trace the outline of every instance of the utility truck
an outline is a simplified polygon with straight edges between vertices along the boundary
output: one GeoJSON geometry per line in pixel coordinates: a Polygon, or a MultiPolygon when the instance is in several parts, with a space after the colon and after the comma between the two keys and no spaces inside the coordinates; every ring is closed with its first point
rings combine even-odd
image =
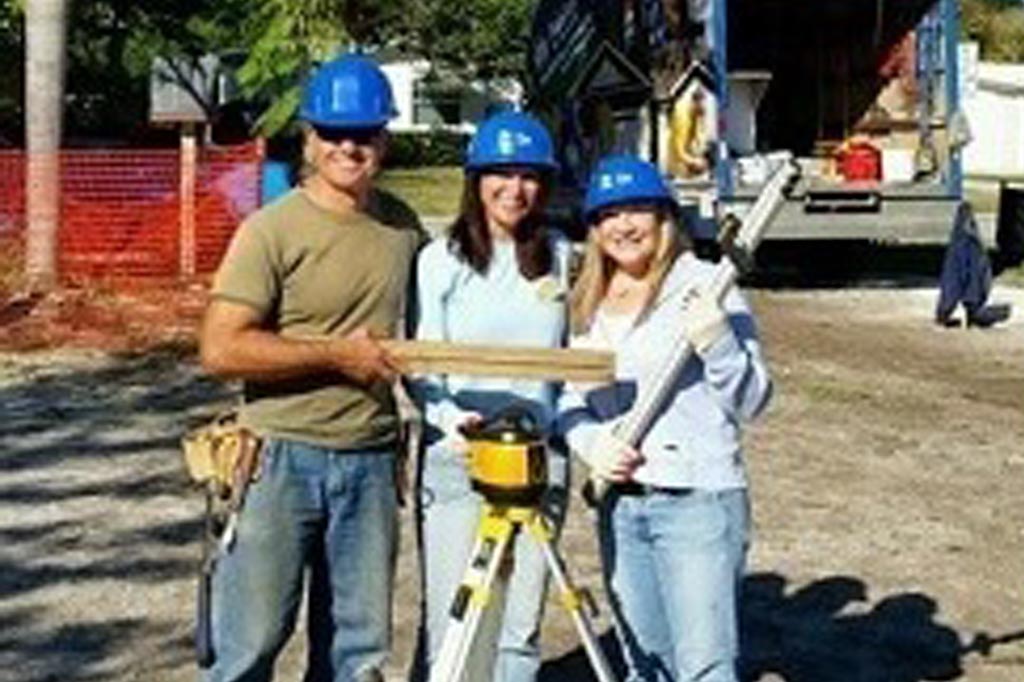
{"type": "Polygon", "coordinates": [[[535,10],[530,49],[528,95],[531,109],[548,122],[560,149],[566,202],[573,203],[598,157],[609,152],[633,152],[657,163],[672,182],[701,236],[713,236],[718,217],[727,212],[743,215],[787,153],[797,157],[802,175],[767,237],[771,240],[867,240],[886,243],[922,244],[947,242],[962,191],[960,149],[969,139],[969,129],[959,105],[959,0],[591,0],[540,0],[535,10]]]}

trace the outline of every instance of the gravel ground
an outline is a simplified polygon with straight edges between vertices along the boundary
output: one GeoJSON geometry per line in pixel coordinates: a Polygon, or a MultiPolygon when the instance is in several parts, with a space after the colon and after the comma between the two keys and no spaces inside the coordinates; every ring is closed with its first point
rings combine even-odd
{"type": "MultiPolygon", "coordinates": [[[[997,288],[992,299],[1015,304],[1015,318],[994,329],[942,329],[931,323],[935,289],[899,288],[827,290],[763,289],[750,294],[759,314],[776,382],[776,398],[768,414],[747,433],[756,525],[743,610],[748,679],[799,682],[910,682],[936,679],[1008,682],[1024,679],[1024,587],[1020,578],[1024,544],[1024,513],[1020,493],[1024,465],[1024,289],[997,288]]],[[[164,682],[195,679],[190,646],[202,503],[198,494],[188,488],[175,444],[183,430],[229,404],[232,391],[200,375],[189,352],[174,347],[141,355],[65,349],[0,354],[0,610],[0,680],[13,682],[140,680],[164,682]]],[[[418,602],[411,514],[406,510],[396,598],[396,646],[388,678],[402,679],[412,652],[418,602]]],[[[553,600],[544,624],[545,680],[590,679],[571,622],[553,600]]],[[[602,599],[590,514],[575,498],[562,542],[572,574],[602,599]]],[[[279,663],[280,679],[299,680],[304,644],[296,636],[279,663]]]]}

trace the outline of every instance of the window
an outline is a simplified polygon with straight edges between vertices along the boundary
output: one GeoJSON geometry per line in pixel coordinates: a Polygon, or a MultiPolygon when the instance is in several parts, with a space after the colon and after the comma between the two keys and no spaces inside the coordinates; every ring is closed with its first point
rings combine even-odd
{"type": "Polygon", "coordinates": [[[414,82],[414,91],[413,122],[417,124],[434,125],[458,125],[461,121],[461,92],[454,87],[441,85],[435,81],[421,79],[414,82]]]}

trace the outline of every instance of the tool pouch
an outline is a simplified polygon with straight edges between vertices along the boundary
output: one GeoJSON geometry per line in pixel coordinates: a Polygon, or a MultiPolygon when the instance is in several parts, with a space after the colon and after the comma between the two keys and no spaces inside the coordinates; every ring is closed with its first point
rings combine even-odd
{"type": "Polygon", "coordinates": [[[205,487],[220,500],[231,499],[237,507],[248,484],[259,477],[259,460],[260,440],[254,433],[238,424],[236,412],[229,412],[217,416],[213,421],[186,434],[182,440],[183,455],[187,471],[194,482],[205,487]]]}
{"type": "Polygon", "coordinates": [[[212,581],[217,562],[217,538],[224,529],[223,520],[240,511],[249,483],[259,479],[261,440],[252,432],[237,423],[237,413],[229,412],[217,416],[213,421],[187,434],[181,439],[185,464],[191,479],[206,490],[206,506],[203,556],[198,583],[197,602],[197,625],[195,633],[195,651],[197,664],[204,669],[210,667],[216,658],[212,642],[212,581]]]}

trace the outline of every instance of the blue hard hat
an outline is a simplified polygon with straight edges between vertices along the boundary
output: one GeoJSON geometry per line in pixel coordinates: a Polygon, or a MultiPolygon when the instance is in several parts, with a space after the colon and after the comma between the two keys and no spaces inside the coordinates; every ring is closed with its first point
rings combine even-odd
{"type": "Polygon", "coordinates": [[[376,128],[385,126],[389,120],[397,116],[390,85],[382,70],[373,60],[363,56],[348,54],[321,65],[305,85],[299,117],[313,125],[329,128],[376,128]]]}
{"type": "Polygon", "coordinates": [[[591,224],[599,211],[613,206],[632,204],[653,204],[675,207],[675,200],[656,166],[633,155],[611,155],[601,159],[591,176],[584,202],[584,220],[591,224]]]}
{"type": "Polygon", "coordinates": [[[544,170],[556,170],[558,166],[554,156],[553,143],[547,130],[538,120],[522,112],[504,111],[490,117],[481,123],[468,145],[465,169],[478,170],[498,166],[516,166],[533,167],[544,170]]]}

